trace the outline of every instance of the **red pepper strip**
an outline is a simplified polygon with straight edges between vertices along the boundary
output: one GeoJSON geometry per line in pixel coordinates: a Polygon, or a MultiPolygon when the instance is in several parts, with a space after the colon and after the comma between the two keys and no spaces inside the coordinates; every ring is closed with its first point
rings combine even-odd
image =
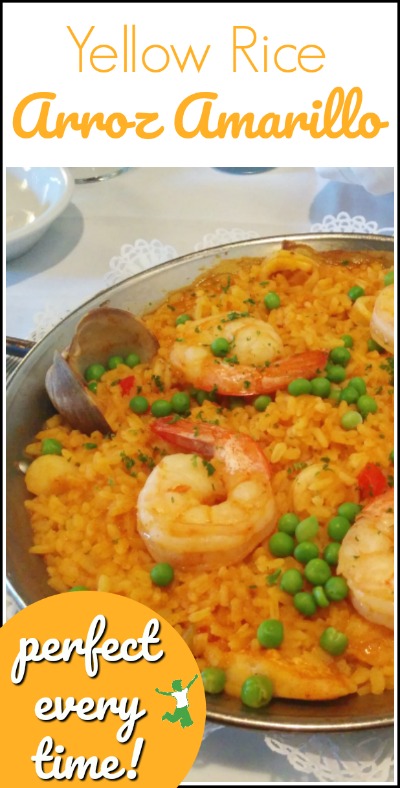
{"type": "Polygon", "coordinates": [[[122,379],[118,381],[121,391],[122,394],[125,395],[129,394],[135,383],[135,377],[133,376],[129,376],[127,377],[122,379]]]}
{"type": "Polygon", "coordinates": [[[358,479],[358,484],[360,492],[362,498],[373,497],[377,496],[385,492],[389,486],[386,478],[381,469],[373,463],[368,463],[359,474],[358,479]]]}

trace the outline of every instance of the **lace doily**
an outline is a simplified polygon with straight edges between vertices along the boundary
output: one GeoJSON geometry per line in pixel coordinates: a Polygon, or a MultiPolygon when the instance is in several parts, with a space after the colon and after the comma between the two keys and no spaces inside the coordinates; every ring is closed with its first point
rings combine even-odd
{"type": "Polygon", "coordinates": [[[126,244],[121,247],[121,251],[119,256],[115,256],[110,260],[109,267],[110,269],[104,278],[106,286],[111,286],[131,276],[149,268],[168,261],[178,257],[178,252],[173,246],[167,245],[156,239],[149,242],[143,239],[137,239],[134,244],[126,244]]]}
{"type": "Polygon", "coordinates": [[[66,310],[57,309],[54,305],[46,305],[45,309],[37,313],[34,318],[35,327],[31,333],[30,337],[34,342],[38,342],[54,327],[66,317],[75,308],[79,307],[80,301],[75,305],[66,310]]]}
{"type": "Polygon", "coordinates": [[[394,756],[394,737],[388,734],[387,728],[380,730],[330,734],[286,734],[265,736],[265,742],[272,751],[286,757],[291,766],[297,771],[314,776],[321,782],[374,782],[378,783],[387,782],[393,778],[394,756]]]}
{"type": "Polygon", "coordinates": [[[260,234],[254,231],[249,231],[236,228],[229,230],[223,228],[219,228],[213,232],[205,235],[200,242],[196,243],[194,247],[194,251],[201,251],[208,248],[234,242],[253,239],[261,237],[260,234]]]}
{"type": "Polygon", "coordinates": [[[310,226],[310,232],[322,232],[327,233],[332,232],[355,233],[375,234],[390,235],[394,234],[394,227],[379,228],[377,222],[373,221],[367,221],[363,215],[350,216],[347,212],[343,211],[336,215],[326,215],[323,219],[321,223],[315,223],[310,226]]]}

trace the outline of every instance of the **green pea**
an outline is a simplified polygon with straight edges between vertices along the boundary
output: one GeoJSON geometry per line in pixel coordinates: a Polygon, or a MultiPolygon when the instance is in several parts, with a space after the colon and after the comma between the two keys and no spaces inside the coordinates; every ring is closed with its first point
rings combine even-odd
{"type": "Polygon", "coordinates": [[[172,412],[172,406],[170,402],[162,399],[160,399],[153,402],[151,406],[151,412],[153,416],[158,417],[164,417],[170,415],[172,412]]]}
{"type": "Polygon", "coordinates": [[[288,386],[288,393],[293,396],[299,396],[305,394],[311,394],[311,382],[308,380],[303,378],[299,378],[290,382],[288,386]]]}
{"type": "Polygon", "coordinates": [[[226,338],[222,337],[218,337],[211,342],[210,348],[214,356],[221,357],[226,356],[230,349],[230,344],[226,338]]]}
{"type": "Polygon", "coordinates": [[[342,415],[341,422],[341,426],[346,430],[350,430],[354,429],[362,423],[363,419],[360,413],[358,413],[355,411],[349,411],[342,415]]]}
{"type": "Polygon", "coordinates": [[[392,450],[389,455],[389,458],[390,462],[394,463],[394,450],[392,450]]]}
{"type": "Polygon", "coordinates": [[[373,339],[371,338],[367,340],[367,348],[368,352],[376,351],[379,353],[384,353],[385,351],[386,350],[373,339]]]}
{"type": "Polygon", "coordinates": [[[345,502],[339,506],[338,511],[338,515],[343,517],[347,519],[349,523],[353,523],[358,513],[361,511],[362,507],[358,504],[351,502],[345,502]]]}
{"type": "Polygon", "coordinates": [[[270,291],[265,295],[264,299],[264,303],[267,309],[272,310],[277,308],[281,306],[281,301],[279,296],[276,292],[270,291]]]}
{"type": "Polygon", "coordinates": [[[331,386],[329,381],[325,378],[320,377],[316,377],[311,380],[311,393],[316,396],[323,398],[329,397],[331,390],[331,386]]]}
{"type": "Polygon", "coordinates": [[[129,403],[129,406],[132,411],[137,414],[143,414],[147,412],[149,405],[148,400],[144,396],[138,395],[132,398],[129,403]]]}
{"type": "Polygon", "coordinates": [[[125,363],[128,367],[132,368],[136,366],[141,363],[141,360],[139,355],[133,352],[132,351],[125,359],[125,363]]]}
{"type": "Polygon", "coordinates": [[[257,397],[253,403],[256,410],[260,412],[264,412],[270,403],[272,401],[270,397],[266,395],[262,395],[258,397],[257,397]]]}
{"type": "Polygon", "coordinates": [[[202,405],[207,398],[207,392],[202,390],[200,390],[196,393],[195,398],[199,405],[202,405]]]}
{"type": "Polygon", "coordinates": [[[108,358],[107,365],[108,369],[113,370],[111,369],[116,369],[119,365],[124,363],[124,360],[122,356],[115,355],[108,358]]]}
{"type": "Polygon", "coordinates": [[[69,589],[70,592],[83,591],[88,591],[89,589],[85,586],[81,585],[77,585],[69,589]]]}
{"type": "Polygon", "coordinates": [[[318,558],[311,559],[306,565],[304,571],[307,580],[314,585],[324,585],[331,576],[331,571],[330,567],[326,561],[322,559],[318,558]]]}
{"type": "Polygon", "coordinates": [[[341,398],[341,389],[331,389],[330,396],[329,394],[329,399],[331,399],[335,402],[339,402],[341,398]]]}
{"type": "Polygon", "coordinates": [[[97,393],[98,384],[97,381],[96,381],[93,380],[88,383],[87,388],[94,393],[97,393]]]}
{"type": "Polygon", "coordinates": [[[326,595],[323,586],[315,586],[312,590],[312,595],[318,607],[326,608],[330,605],[329,600],[326,595]]]}
{"type": "Polygon", "coordinates": [[[303,586],[303,577],[300,571],[296,569],[289,569],[283,573],[280,584],[280,588],[288,594],[293,595],[297,593],[302,590],[303,586]]]}
{"type": "Polygon", "coordinates": [[[269,677],[265,676],[266,675],[255,674],[246,679],[241,688],[241,699],[243,704],[252,708],[259,708],[269,704],[273,695],[273,684],[269,677]]]}
{"type": "Polygon", "coordinates": [[[327,529],[329,537],[335,541],[333,542],[341,542],[349,530],[351,526],[350,522],[347,518],[342,515],[338,515],[331,519],[328,523],[327,529]]]}
{"type": "Polygon", "coordinates": [[[338,564],[340,546],[340,542],[332,541],[326,546],[323,552],[323,558],[330,566],[334,566],[338,564]]]}
{"type": "Polygon", "coordinates": [[[101,364],[96,363],[91,365],[84,371],[84,376],[87,381],[97,380],[96,381],[100,380],[106,371],[105,367],[101,364]]]}
{"type": "Polygon", "coordinates": [[[325,584],[324,588],[326,595],[330,601],[340,601],[346,598],[348,594],[349,589],[346,580],[343,578],[338,576],[329,578],[325,584]]]}
{"type": "Polygon", "coordinates": [[[348,645],[348,639],[346,635],[337,630],[333,627],[327,627],[320,637],[319,644],[322,649],[333,656],[339,656],[344,653],[348,645]]]}
{"type": "Polygon", "coordinates": [[[365,290],[360,286],[353,286],[348,292],[349,297],[353,302],[357,300],[357,299],[365,294],[365,290]]]}
{"type": "Polygon", "coordinates": [[[63,446],[62,446],[61,442],[56,439],[50,438],[46,438],[42,440],[41,447],[41,455],[51,454],[56,455],[61,455],[63,446]]]}
{"type": "Polygon", "coordinates": [[[360,395],[356,389],[349,385],[342,390],[340,397],[340,400],[348,403],[349,404],[355,404],[358,400],[360,395]]]}
{"type": "Polygon", "coordinates": [[[299,562],[303,564],[307,564],[310,560],[319,556],[319,549],[313,542],[305,541],[297,545],[294,551],[294,556],[299,562]]]}
{"type": "Polygon", "coordinates": [[[307,592],[300,592],[294,595],[294,605],[297,610],[303,615],[307,617],[311,616],[317,611],[317,606],[315,601],[311,593],[307,592]]]}
{"type": "Polygon", "coordinates": [[[298,542],[309,541],[315,537],[318,532],[319,528],[319,524],[317,519],[315,516],[311,516],[306,518],[299,523],[296,528],[295,535],[298,542]]]}
{"type": "Polygon", "coordinates": [[[188,393],[184,392],[176,392],[171,399],[171,403],[173,411],[178,414],[182,414],[187,412],[190,408],[190,397],[188,393]]]}
{"type": "Polygon", "coordinates": [[[278,531],[280,531],[289,534],[290,536],[294,536],[296,528],[300,521],[297,515],[289,512],[284,515],[282,515],[278,521],[278,531]]]}
{"type": "Polygon", "coordinates": [[[387,272],[384,277],[384,285],[387,286],[388,286],[394,283],[394,270],[387,272]]]}
{"type": "Polygon", "coordinates": [[[293,537],[286,533],[282,532],[276,532],[270,539],[268,544],[270,551],[273,556],[280,557],[285,557],[293,554],[295,543],[293,537]]]}
{"type": "Polygon", "coordinates": [[[224,690],[226,679],[226,674],[223,669],[216,667],[207,667],[202,671],[201,675],[203,682],[205,692],[212,695],[219,694],[224,690]]]}
{"type": "Polygon", "coordinates": [[[360,377],[352,377],[348,382],[348,386],[357,390],[360,396],[366,394],[366,385],[364,380],[360,377]]]}
{"type": "Polygon", "coordinates": [[[346,372],[343,366],[336,364],[332,364],[327,366],[326,371],[326,376],[329,381],[335,383],[339,383],[343,382],[346,376],[346,372]]]}
{"type": "Polygon", "coordinates": [[[190,315],[186,314],[182,314],[178,316],[177,317],[175,322],[176,326],[185,324],[187,321],[191,321],[193,319],[190,315]]]}
{"type": "Polygon", "coordinates": [[[257,637],[259,644],[265,648],[276,648],[280,646],[283,641],[284,635],[284,629],[281,621],[274,619],[269,619],[261,622],[257,630],[257,637]]]}
{"type": "Polygon", "coordinates": [[[365,418],[370,414],[374,414],[378,411],[378,406],[376,400],[372,397],[368,395],[362,395],[357,402],[357,407],[363,418],[365,418]]]}
{"type": "Polygon", "coordinates": [[[339,346],[332,349],[329,354],[329,359],[333,364],[337,364],[345,367],[349,362],[351,358],[351,354],[347,347],[339,346]]]}
{"type": "Polygon", "coordinates": [[[167,586],[173,581],[174,577],[174,569],[170,564],[166,563],[158,563],[151,569],[150,574],[151,579],[154,584],[162,587],[167,586]]]}
{"type": "Polygon", "coordinates": [[[353,338],[349,335],[345,334],[346,335],[342,335],[341,339],[342,339],[344,346],[344,347],[348,348],[352,348],[354,343],[354,342],[353,338]]]}

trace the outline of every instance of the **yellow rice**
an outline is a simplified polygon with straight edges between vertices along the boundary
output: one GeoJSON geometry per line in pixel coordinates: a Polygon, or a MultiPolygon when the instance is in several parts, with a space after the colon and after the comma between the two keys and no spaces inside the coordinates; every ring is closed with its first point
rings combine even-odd
{"type": "Polygon", "coordinates": [[[206,275],[192,287],[171,294],[155,311],[143,318],[161,344],[154,362],[128,370],[124,365],[103,375],[95,399],[116,434],[108,439],[95,432],[89,437],[71,429],[58,415],[51,418],[26,450],[31,459],[39,455],[43,438],[57,438],[74,471],[48,491],[26,501],[33,528],[33,551],[45,557],[51,588],[61,593],[76,585],[119,594],[141,601],[169,620],[188,642],[202,670],[207,665],[221,666],[227,673],[226,692],[238,696],[242,681],[253,672],[271,674],[278,694],[289,697],[330,698],[354,692],[378,694],[393,686],[393,633],[358,616],[347,599],[320,609],[308,619],[295,610],[292,597],[265,581],[268,574],[300,565],[293,557],[275,558],[268,551],[268,539],[240,564],[208,571],[176,568],[174,582],[167,588],[154,586],[149,575],[154,563],[136,530],[136,498],[152,468],[164,453],[175,450],[149,434],[151,415],[137,416],[129,408],[130,396],[124,396],[115,381],[131,374],[150,404],[161,397],[166,399],[188,387],[169,364],[169,351],[176,336],[175,317],[186,312],[195,319],[233,310],[269,321],[282,337],[286,356],[311,349],[331,349],[342,344],[341,335],[350,333],[354,342],[345,377],[362,376],[369,394],[375,397],[379,410],[354,430],[344,431],[339,420],[351,405],[313,396],[292,397],[284,390],[278,392],[265,412],[257,412],[251,402],[230,408],[228,401],[191,403],[191,420],[216,422],[230,430],[244,432],[260,442],[272,467],[272,484],[279,515],[294,509],[299,516],[316,515],[321,526],[317,541],[321,550],[328,541],[326,524],[343,501],[358,501],[357,476],[371,458],[389,477],[393,469],[388,455],[393,445],[393,392],[387,354],[367,350],[370,310],[377,292],[382,288],[385,269],[379,255],[342,252],[320,255],[305,247],[283,250],[268,260],[244,260],[232,264],[232,274],[217,272],[206,275]],[[260,621],[270,618],[282,620],[286,634],[280,649],[262,649],[255,634],[260,621]],[[333,626],[348,635],[349,647],[341,657],[330,656],[317,645],[326,626],[333,626]],[[282,307],[267,312],[262,299],[270,289],[279,293],[282,307]],[[364,288],[366,296],[353,306],[346,293],[355,284],[364,288]],[[302,474],[312,464],[320,465],[310,483],[302,484],[302,474]]]}

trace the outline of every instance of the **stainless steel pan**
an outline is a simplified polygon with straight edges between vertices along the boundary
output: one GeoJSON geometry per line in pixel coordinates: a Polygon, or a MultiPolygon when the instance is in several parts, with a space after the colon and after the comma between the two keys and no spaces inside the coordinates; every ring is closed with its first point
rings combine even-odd
{"type": "MultiPolygon", "coordinates": [[[[53,351],[68,346],[78,320],[90,309],[106,303],[115,307],[128,308],[135,313],[143,313],[160,301],[168,292],[190,284],[204,271],[223,261],[229,270],[229,261],[243,257],[262,257],[280,249],[283,241],[305,242],[320,250],[336,249],[371,250],[386,253],[390,265],[390,254],[393,250],[393,239],[383,236],[344,234],[309,234],[268,238],[230,244],[188,255],[138,274],[99,294],[70,314],[30,351],[12,376],[7,386],[6,420],[7,428],[7,590],[20,607],[28,605],[53,593],[47,584],[47,576],[43,559],[28,552],[32,541],[29,521],[24,506],[27,495],[19,465],[23,457],[23,450],[53,411],[44,388],[45,374],[52,361],[53,351]]],[[[378,696],[352,696],[336,701],[313,703],[277,700],[265,709],[253,711],[241,706],[240,701],[225,697],[211,698],[208,702],[208,718],[213,721],[257,728],[300,731],[341,731],[389,725],[393,723],[393,694],[388,692],[378,696]]]]}

